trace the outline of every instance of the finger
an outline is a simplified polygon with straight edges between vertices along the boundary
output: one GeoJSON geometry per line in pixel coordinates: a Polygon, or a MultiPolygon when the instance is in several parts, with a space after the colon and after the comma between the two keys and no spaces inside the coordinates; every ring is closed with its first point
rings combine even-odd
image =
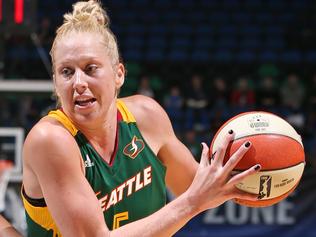
{"type": "Polygon", "coordinates": [[[259,164],[257,164],[246,170],[232,177],[227,183],[228,184],[234,186],[241,182],[247,177],[260,171],[261,167],[261,165],[259,164]]]}
{"type": "Polygon", "coordinates": [[[201,143],[202,147],[202,151],[201,156],[200,165],[204,167],[209,165],[209,149],[207,145],[203,142],[201,143]]]}
{"type": "Polygon", "coordinates": [[[232,192],[234,193],[232,194],[234,199],[240,199],[250,201],[256,201],[260,200],[258,198],[258,194],[254,194],[243,191],[236,188],[236,191],[232,192]]]}
{"type": "Polygon", "coordinates": [[[242,158],[249,149],[251,147],[251,143],[248,141],[239,147],[239,148],[228,160],[224,166],[224,171],[227,175],[231,173],[231,172],[237,164],[242,158]]]}
{"type": "Polygon", "coordinates": [[[226,153],[227,148],[229,144],[233,139],[234,138],[234,134],[233,130],[229,130],[227,134],[227,136],[226,134],[223,140],[223,143],[217,148],[216,153],[214,156],[214,164],[222,166],[223,165],[223,161],[226,153]]]}

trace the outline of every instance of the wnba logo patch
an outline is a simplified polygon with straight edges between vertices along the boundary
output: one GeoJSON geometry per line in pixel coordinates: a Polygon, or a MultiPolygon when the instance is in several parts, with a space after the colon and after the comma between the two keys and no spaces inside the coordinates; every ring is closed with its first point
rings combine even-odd
{"type": "Polygon", "coordinates": [[[260,177],[260,182],[259,193],[259,197],[257,198],[261,199],[266,198],[270,196],[271,188],[271,183],[272,177],[269,175],[263,175],[261,176],[260,177]]]}
{"type": "Polygon", "coordinates": [[[135,136],[134,136],[131,142],[124,147],[123,153],[133,159],[135,159],[138,154],[144,149],[144,143],[142,139],[139,139],[135,136]]]}

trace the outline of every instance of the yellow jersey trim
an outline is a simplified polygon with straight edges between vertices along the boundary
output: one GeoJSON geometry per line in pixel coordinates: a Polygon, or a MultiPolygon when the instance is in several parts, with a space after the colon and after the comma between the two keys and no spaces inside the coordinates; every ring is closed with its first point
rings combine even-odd
{"type": "MultiPolygon", "coordinates": [[[[70,119],[60,110],[54,110],[49,112],[48,116],[54,118],[58,121],[74,136],[77,134],[78,130],[74,125],[70,119]]],[[[131,122],[136,122],[136,121],[133,115],[128,109],[125,104],[122,100],[118,99],[116,102],[117,108],[121,114],[124,122],[130,123],[131,122]]]]}
{"type": "Polygon", "coordinates": [[[48,116],[51,117],[55,118],[57,120],[74,136],[76,135],[78,131],[74,125],[68,117],[60,110],[54,110],[49,112],[48,116]]]}
{"type": "Polygon", "coordinates": [[[27,213],[32,220],[43,228],[49,231],[50,230],[52,230],[54,234],[53,236],[61,236],[61,234],[56,225],[47,207],[37,207],[30,204],[26,199],[22,193],[21,195],[24,206],[27,213]]]}
{"type": "Polygon", "coordinates": [[[131,122],[136,122],[135,118],[131,112],[129,111],[125,104],[122,100],[118,99],[117,102],[117,107],[122,116],[124,122],[130,123],[131,122]]]}

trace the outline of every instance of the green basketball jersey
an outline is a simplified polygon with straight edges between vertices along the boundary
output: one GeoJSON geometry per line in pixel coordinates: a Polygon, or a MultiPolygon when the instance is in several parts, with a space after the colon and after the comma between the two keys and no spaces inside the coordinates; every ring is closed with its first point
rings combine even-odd
{"type": "MultiPolygon", "coordinates": [[[[85,174],[88,181],[93,189],[103,211],[105,220],[109,229],[114,229],[126,224],[147,216],[155,212],[165,205],[166,201],[165,172],[164,166],[146,143],[138,128],[134,116],[130,113],[125,105],[121,100],[117,100],[118,115],[117,118],[117,131],[114,154],[111,158],[110,163],[105,162],[82,133],[78,131],[62,111],[51,111],[48,116],[54,117],[64,125],[71,133],[74,137],[80,149],[85,168],[85,174]]],[[[22,195],[26,213],[28,228],[28,236],[60,237],[61,235],[56,226],[45,204],[45,200],[35,200],[27,196],[22,189],[22,195]]]]}

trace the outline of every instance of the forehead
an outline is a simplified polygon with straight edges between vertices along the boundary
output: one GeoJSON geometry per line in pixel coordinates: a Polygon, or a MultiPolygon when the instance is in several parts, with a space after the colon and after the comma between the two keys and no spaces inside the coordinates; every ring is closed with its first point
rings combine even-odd
{"type": "Polygon", "coordinates": [[[59,38],[59,39],[56,43],[54,54],[54,60],[56,64],[77,60],[88,58],[92,58],[100,60],[107,60],[106,47],[102,41],[102,37],[95,33],[85,33],[71,32],[59,38]]]}

